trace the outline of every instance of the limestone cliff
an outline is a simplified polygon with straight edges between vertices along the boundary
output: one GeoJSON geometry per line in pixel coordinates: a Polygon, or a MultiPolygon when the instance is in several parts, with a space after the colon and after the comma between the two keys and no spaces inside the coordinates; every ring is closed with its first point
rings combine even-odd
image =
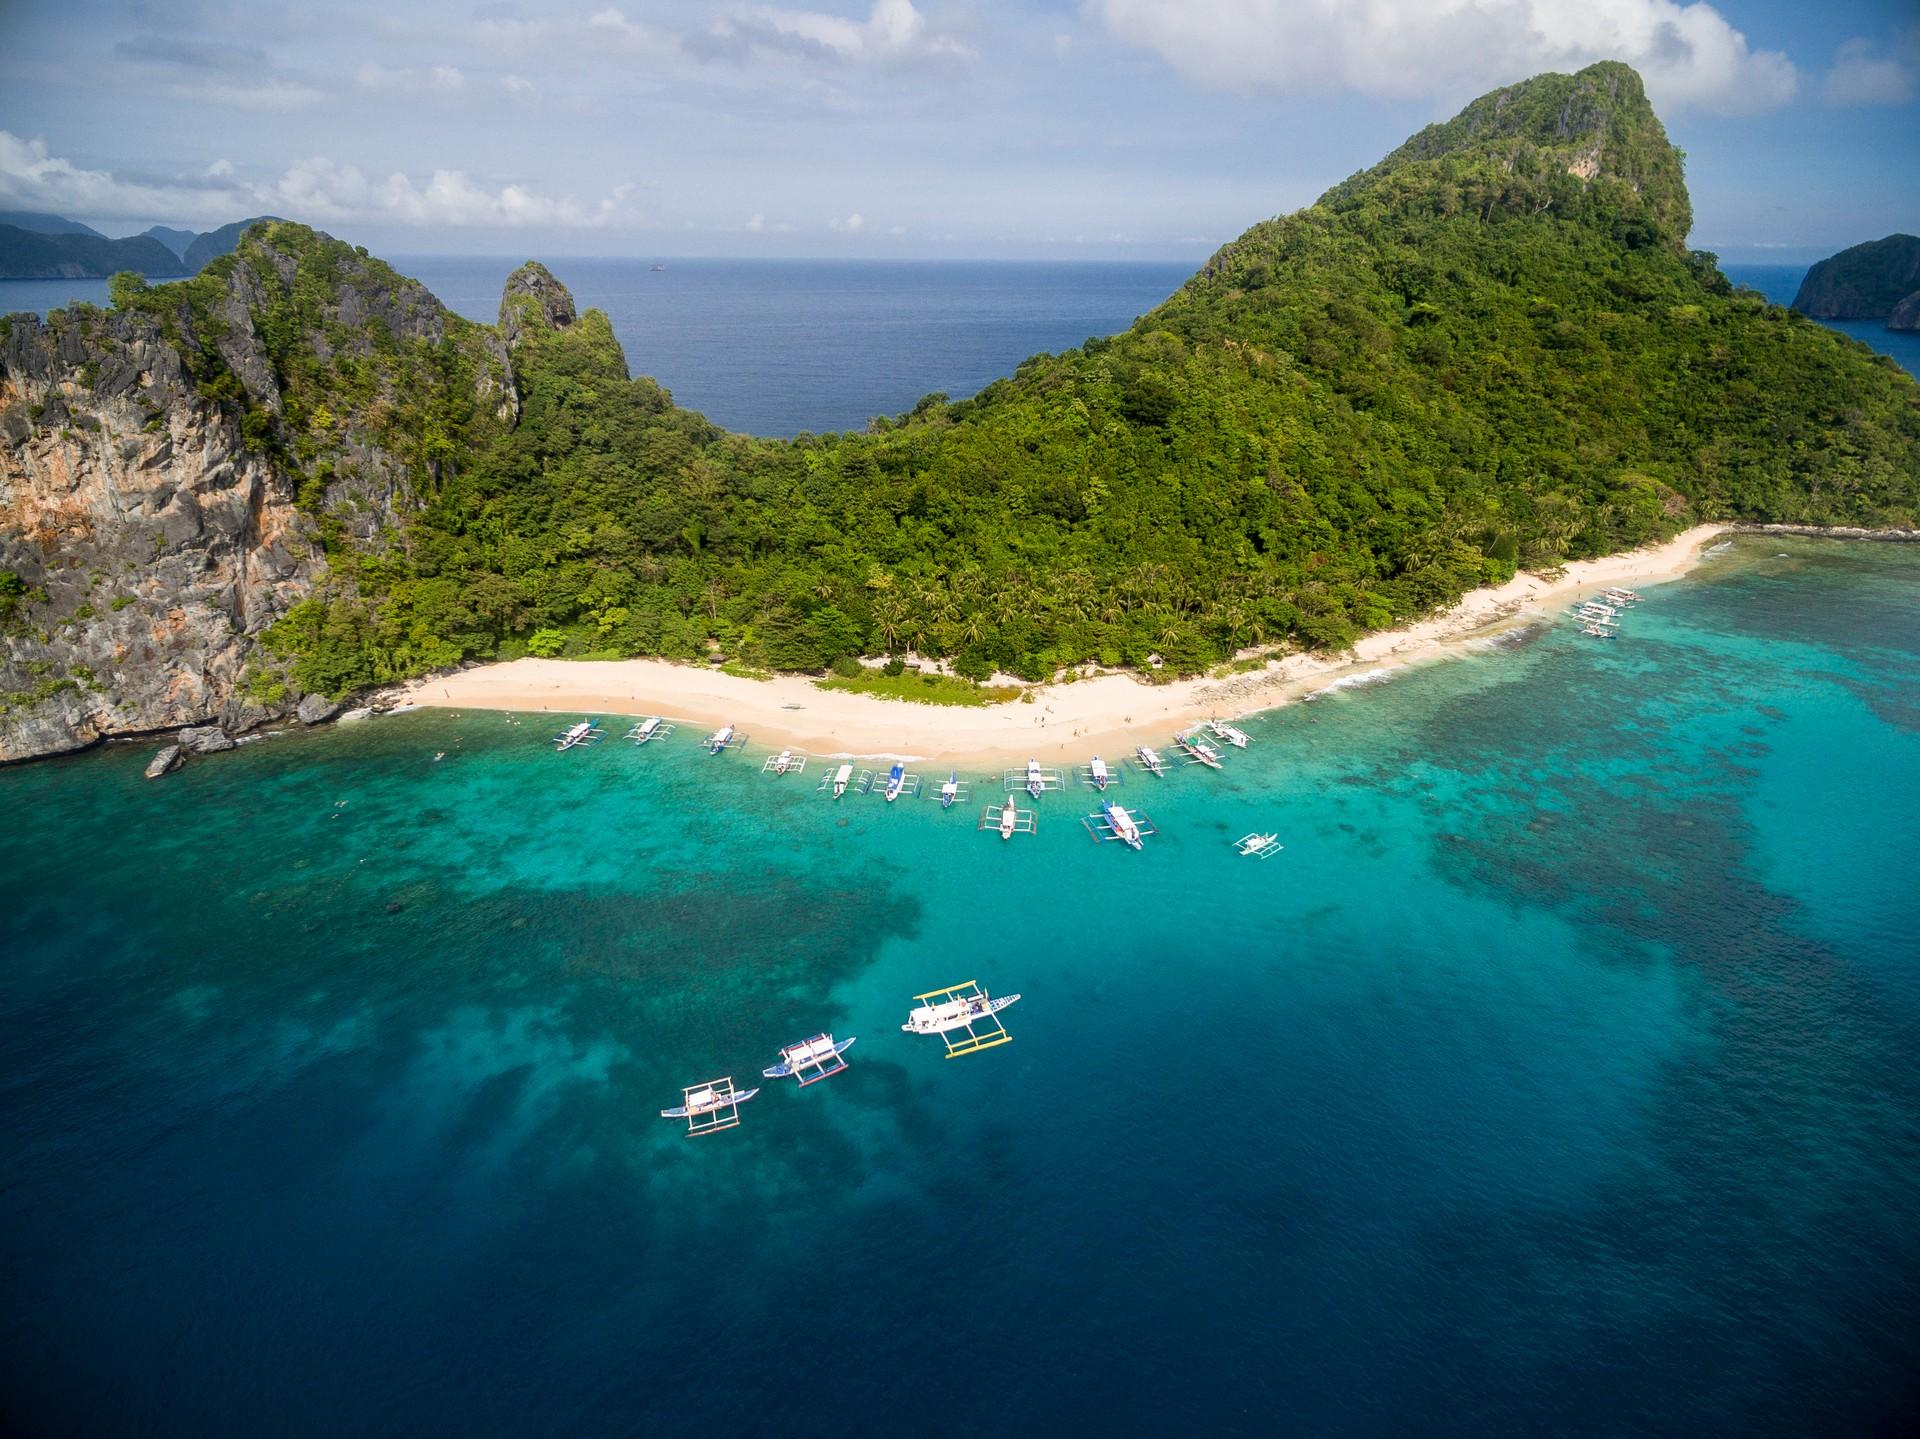
{"type": "Polygon", "coordinates": [[[1887,319],[1906,298],[1920,291],[1920,237],[1896,233],[1880,240],[1853,246],[1813,265],[1805,276],[1792,307],[1811,317],[1823,319],[1887,319]]]}
{"type": "Polygon", "coordinates": [[[112,312],[87,307],[0,319],[0,762],[59,752],[108,736],[214,723],[236,731],[290,712],[300,698],[266,670],[250,671],[262,631],[315,589],[336,553],[378,553],[454,454],[443,427],[510,425],[518,407],[507,348],[495,332],[450,314],[423,288],[348,247],[297,225],[267,225],[194,280],[126,295],[112,312]]]}

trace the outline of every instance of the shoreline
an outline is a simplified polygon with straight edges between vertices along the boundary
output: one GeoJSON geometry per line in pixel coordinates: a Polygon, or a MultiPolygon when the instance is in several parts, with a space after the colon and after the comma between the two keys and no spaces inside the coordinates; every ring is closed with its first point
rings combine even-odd
{"type": "Polygon", "coordinates": [[[790,748],[822,758],[997,764],[1026,760],[1077,761],[1094,754],[1129,755],[1138,744],[1166,747],[1173,733],[1208,718],[1239,719],[1301,700],[1333,685],[1461,652],[1463,645],[1548,615],[1551,606],[1615,584],[1654,584],[1679,578],[1697,566],[1709,541],[1743,528],[1735,523],[1694,526],[1665,544],[1570,564],[1553,580],[1522,572],[1504,585],[1471,591],[1446,611],[1409,625],[1364,636],[1347,655],[1291,654],[1239,675],[1148,684],[1125,672],[1033,686],[1025,699],[978,707],[936,705],[819,689],[806,675],[751,680],[660,659],[597,661],[524,658],[409,682],[396,697],[400,703],[446,709],[483,709],[528,714],[662,715],[675,723],[712,729],[733,723],[755,747],[790,748]]]}

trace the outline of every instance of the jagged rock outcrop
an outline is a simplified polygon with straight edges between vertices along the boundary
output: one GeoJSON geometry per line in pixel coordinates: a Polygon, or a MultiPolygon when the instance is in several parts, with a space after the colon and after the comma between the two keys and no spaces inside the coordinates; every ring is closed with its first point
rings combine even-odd
{"type": "MultiPolygon", "coordinates": [[[[213,723],[236,733],[291,713],[298,698],[264,672],[251,686],[261,633],[319,585],[327,571],[323,532],[377,552],[447,459],[393,412],[431,386],[462,383],[489,413],[510,425],[518,410],[507,345],[498,334],[450,315],[426,289],[351,248],[299,226],[263,225],[196,279],[149,292],[111,312],[80,305],[44,320],[28,313],[0,319],[0,762],[60,752],[110,736],[213,723]]],[[[572,299],[545,271],[522,292],[552,323],[571,323],[572,299]]]]}
{"type": "Polygon", "coordinates": [[[1920,290],[1916,290],[1897,304],[1887,318],[1886,328],[1890,330],[1903,331],[1911,331],[1920,330],[1920,290]]]}
{"type": "Polygon", "coordinates": [[[184,759],[183,748],[178,744],[172,744],[163,747],[156,753],[145,769],[144,776],[149,779],[158,778],[179,767],[184,759]]]}
{"type": "Polygon", "coordinates": [[[1920,290],[1920,236],[1897,234],[1848,248],[1811,266],[1793,302],[1793,308],[1811,317],[1823,319],[1886,319],[1920,290]]]}
{"type": "Polygon", "coordinates": [[[571,295],[545,266],[536,261],[528,261],[510,275],[504,288],[498,319],[498,330],[509,352],[518,346],[529,331],[564,329],[576,322],[577,314],[571,295]]]}
{"type": "Polygon", "coordinates": [[[301,723],[308,726],[320,724],[334,717],[340,709],[340,705],[323,695],[309,694],[301,700],[296,711],[297,716],[301,723]]]}
{"type": "Polygon", "coordinates": [[[235,747],[235,739],[218,725],[192,726],[181,730],[176,737],[182,750],[188,754],[200,755],[224,752],[235,747]]]}

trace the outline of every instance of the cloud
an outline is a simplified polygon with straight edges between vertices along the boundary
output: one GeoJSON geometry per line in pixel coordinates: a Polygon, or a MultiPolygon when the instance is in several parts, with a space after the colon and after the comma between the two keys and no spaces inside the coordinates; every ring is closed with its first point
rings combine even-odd
{"type": "Polygon", "coordinates": [[[1823,95],[1829,104],[1856,106],[1903,105],[1913,101],[1920,92],[1920,30],[1911,33],[1893,55],[1879,56],[1873,43],[1863,38],[1850,39],[1839,47],[1823,84],[1823,95]]]}
{"type": "Polygon", "coordinates": [[[516,95],[528,95],[533,93],[536,87],[533,82],[518,74],[508,74],[501,77],[501,85],[508,93],[516,95]]]}
{"type": "Polygon", "coordinates": [[[375,221],[422,226],[509,228],[535,227],[594,228],[619,220],[637,224],[640,218],[626,212],[630,187],[620,186],[594,205],[569,197],[553,197],[514,182],[491,190],[459,170],[435,170],[423,187],[399,171],[378,180],[366,176],[355,166],[337,164],[322,155],[296,164],[261,192],[270,205],[290,217],[321,224],[349,221],[375,221]]]}
{"type": "Polygon", "coordinates": [[[318,225],[376,221],[416,226],[510,228],[596,228],[612,224],[640,227],[650,223],[632,208],[632,186],[620,185],[595,202],[550,195],[519,182],[488,186],[460,170],[436,169],[422,185],[399,171],[378,179],[322,156],[296,163],[277,177],[258,183],[238,179],[230,162],[220,160],[198,177],[164,182],[132,180],[104,171],[84,169],[49,153],[45,144],[0,129],[0,207],[42,210],[90,220],[151,219],[221,223],[243,215],[271,212],[318,225]]]}
{"type": "Polygon", "coordinates": [[[1602,59],[1624,60],[1640,70],[1656,103],[1738,114],[1774,108],[1793,98],[1797,85],[1796,67],[1779,51],[1755,51],[1712,5],[1671,0],[1284,0],[1083,0],[1083,10],[1121,39],[1156,52],[1193,82],[1218,88],[1281,91],[1349,90],[1389,98],[1440,98],[1451,104],[1463,95],[1548,69],[1571,70],[1602,59]]]}
{"type": "Polygon", "coordinates": [[[400,94],[415,94],[429,91],[444,94],[456,94],[464,91],[466,84],[465,74],[456,67],[441,65],[424,68],[392,68],[370,62],[362,65],[356,74],[356,82],[361,89],[377,93],[400,94]]]}
{"type": "Polygon", "coordinates": [[[226,176],[211,174],[202,181],[159,182],[122,180],[108,172],[85,169],[49,152],[44,142],[0,130],[0,205],[94,219],[171,217],[176,220],[229,220],[243,212],[236,189],[226,176]]]}
{"type": "Polygon", "coordinates": [[[831,229],[837,232],[851,234],[858,233],[866,227],[867,221],[862,214],[855,212],[841,219],[832,219],[828,222],[831,229]]]}
{"type": "Polygon", "coordinates": [[[757,51],[843,63],[899,62],[932,58],[969,59],[974,52],[952,37],[931,31],[911,0],[876,0],[865,22],[823,12],[763,6],[738,8],[685,38],[685,46],[700,59],[744,62],[757,51]]]}
{"type": "Polygon", "coordinates": [[[468,33],[478,43],[516,55],[549,47],[577,56],[604,57],[660,52],[667,48],[660,36],[628,18],[619,8],[608,6],[585,18],[550,19],[484,18],[476,22],[468,33]]]}

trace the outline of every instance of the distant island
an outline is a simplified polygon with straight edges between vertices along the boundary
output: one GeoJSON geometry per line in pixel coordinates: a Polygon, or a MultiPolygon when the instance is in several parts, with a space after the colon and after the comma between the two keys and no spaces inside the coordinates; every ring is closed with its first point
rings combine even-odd
{"type": "Polygon", "coordinates": [[[205,233],[155,226],[135,236],[111,238],[84,224],[61,216],[33,212],[0,211],[0,279],[63,279],[105,278],[125,270],[151,279],[193,275],[214,259],[232,251],[247,228],[278,218],[266,216],[237,221],[205,233]]]}
{"type": "Polygon", "coordinates": [[[111,735],[212,723],[231,733],[384,684],[484,659],[647,657],[858,678],[863,658],[938,658],[957,684],[1004,673],[1036,681],[1088,664],[1164,679],[1203,672],[1249,651],[1335,653],[1453,605],[1467,592],[1677,536],[1702,522],[1912,526],[1920,516],[1920,386],[1891,359],[1725,279],[1713,255],[1686,249],[1692,214],[1680,162],[1631,67],[1605,63],[1496,90],[1295,213],[1256,224],[1126,332],[1027,362],[962,403],[937,394],[860,432],[765,440],[725,432],[629,369],[609,323],[532,261],[509,277],[495,326],[469,322],[375,257],[296,223],[261,224],[193,279],[157,286],[116,275],[111,311],[88,306],[0,320],[0,758],[52,753],[111,735]]]}
{"type": "Polygon", "coordinates": [[[1884,320],[1889,330],[1920,330],[1920,236],[1896,234],[1880,240],[1859,244],[1815,264],[1808,272],[1793,303],[1793,308],[1816,319],[1884,320]]]}

